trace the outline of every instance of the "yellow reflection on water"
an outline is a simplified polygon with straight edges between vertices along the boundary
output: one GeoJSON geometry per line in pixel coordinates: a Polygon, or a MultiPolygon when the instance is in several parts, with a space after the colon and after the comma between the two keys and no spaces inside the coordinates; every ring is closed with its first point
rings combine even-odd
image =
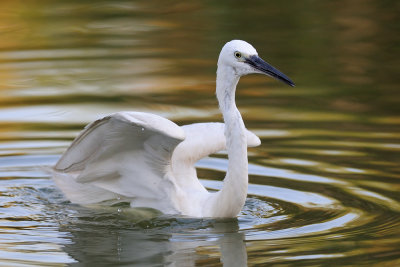
{"type": "MultiPolygon", "coordinates": [[[[4,265],[25,265],[66,264],[84,259],[91,261],[104,257],[113,258],[115,250],[123,260],[132,259],[132,248],[148,245],[151,260],[160,258],[160,264],[174,264],[177,257],[194,264],[217,264],[236,254],[238,265],[255,264],[331,265],[336,263],[397,264],[398,220],[399,205],[396,192],[400,190],[398,181],[399,117],[396,110],[398,99],[397,89],[396,34],[397,10],[395,1],[322,1],[285,3],[276,1],[241,2],[239,6],[221,2],[173,1],[167,4],[156,1],[104,1],[97,3],[85,1],[6,1],[0,1],[0,138],[1,192],[4,210],[28,225],[36,223],[46,225],[40,232],[30,227],[2,235],[0,262],[4,265]],[[35,178],[45,176],[33,167],[53,164],[85,124],[103,115],[122,110],[133,110],[151,112],[175,120],[179,125],[200,121],[222,121],[215,99],[215,70],[219,50],[225,42],[234,38],[246,39],[255,45],[261,56],[286,73],[296,82],[297,87],[289,88],[265,76],[243,77],[236,96],[247,126],[262,138],[263,144],[249,151],[250,193],[245,213],[238,218],[241,228],[218,229],[219,222],[202,220],[194,227],[175,219],[172,224],[182,224],[184,229],[167,225],[162,221],[150,221],[156,228],[131,229],[133,223],[123,224],[121,217],[112,217],[113,224],[106,222],[96,231],[101,219],[85,218],[77,223],[63,219],[57,212],[44,209],[48,206],[57,211],[73,206],[62,200],[48,200],[49,192],[55,189],[50,181],[37,191],[26,188],[27,180],[39,185],[35,178]],[[70,247],[58,239],[64,232],[72,236],[70,247]],[[24,217],[18,215],[28,213],[32,209],[41,216],[24,217]],[[16,192],[21,194],[17,200],[5,201],[16,192]],[[15,203],[27,204],[12,210],[15,203]],[[36,251],[29,241],[40,245],[36,251]],[[193,255],[205,257],[195,261],[193,255]]],[[[222,153],[197,164],[205,177],[223,178],[227,163],[222,153]]],[[[223,184],[219,181],[204,181],[211,189],[218,189],[223,184]]],[[[5,231],[10,230],[17,221],[1,221],[5,231]]],[[[120,259],[116,257],[109,265],[116,265],[120,259]]]]}

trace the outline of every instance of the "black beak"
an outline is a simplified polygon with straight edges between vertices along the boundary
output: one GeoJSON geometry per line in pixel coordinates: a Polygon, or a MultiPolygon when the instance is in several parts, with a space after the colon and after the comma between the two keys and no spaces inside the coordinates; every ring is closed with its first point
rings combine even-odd
{"type": "Polygon", "coordinates": [[[265,74],[275,78],[293,87],[296,85],[291,81],[291,79],[277,69],[272,66],[256,55],[253,55],[246,58],[245,63],[249,64],[249,65],[265,74]]]}

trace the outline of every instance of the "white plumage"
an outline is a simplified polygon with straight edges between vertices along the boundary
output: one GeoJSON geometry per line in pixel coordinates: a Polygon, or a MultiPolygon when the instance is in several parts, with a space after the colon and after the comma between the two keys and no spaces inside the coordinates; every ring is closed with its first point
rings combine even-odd
{"type": "Polygon", "coordinates": [[[245,129],[241,116],[235,105],[235,89],[240,76],[250,73],[264,73],[279,79],[293,86],[289,78],[259,58],[255,49],[244,41],[234,40],[226,44],[219,55],[217,75],[217,96],[225,123],[198,123],[180,127],[171,121],[153,114],[137,112],[120,112],[107,116],[88,125],[74,141],[54,167],[54,180],[71,202],[85,205],[99,203],[105,201],[129,201],[132,207],[147,207],[156,209],[167,214],[178,214],[196,217],[235,217],[243,207],[247,192],[248,179],[247,168],[247,146],[257,146],[261,143],[257,136],[245,129]],[[194,165],[199,159],[224,149],[228,150],[229,164],[223,187],[220,192],[208,192],[199,182],[194,165]]]}

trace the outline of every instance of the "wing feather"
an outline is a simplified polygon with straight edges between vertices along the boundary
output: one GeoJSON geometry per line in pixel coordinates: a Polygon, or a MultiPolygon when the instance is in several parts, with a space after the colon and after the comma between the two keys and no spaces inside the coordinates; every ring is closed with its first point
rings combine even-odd
{"type": "MultiPolygon", "coordinates": [[[[209,155],[226,149],[226,141],[224,131],[224,123],[213,122],[215,123],[198,123],[182,126],[183,130],[185,131],[186,139],[178,145],[173,155],[173,163],[186,162],[191,165],[195,163],[199,160],[209,155]]],[[[254,147],[260,145],[261,141],[255,134],[247,130],[246,129],[247,143],[248,147],[254,147]]]]}
{"type": "MultiPolygon", "coordinates": [[[[55,171],[74,174],[69,176],[75,183],[88,184],[125,197],[148,199],[163,197],[163,192],[167,192],[166,186],[170,186],[174,183],[172,175],[168,175],[170,168],[172,154],[176,146],[185,139],[185,132],[174,123],[157,115],[137,112],[120,112],[105,117],[88,125],[74,141],[55,166],[55,171]]],[[[78,192],[74,192],[73,202],[80,203],[80,198],[85,199],[83,195],[80,197],[78,192]]],[[[61,188],[67,195],[68,188],[61,188]]],[[[68,183],[62,182],[63,186],[68,187],[68,183]]],[[[86,194],[84,189],[82,194],[86,194]]]]}

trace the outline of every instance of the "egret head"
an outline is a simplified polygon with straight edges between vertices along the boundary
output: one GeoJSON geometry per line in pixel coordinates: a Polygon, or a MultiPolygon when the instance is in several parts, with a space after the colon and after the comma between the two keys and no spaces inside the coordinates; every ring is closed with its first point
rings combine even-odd
{"type": "Polygon", "coordinates": [[[277,69],[272,66],[259,57],[257,52],[253,46],[246,42],[241,40],[232,40],[224,45],[219,56],[218,62],[218,66],[222,66],[231,67],[234,71],[236,75],[241,76],[253,73],[258,73],[267,75],[275,78],[291,86],[295,86],[291,79],[277,69]]]}

